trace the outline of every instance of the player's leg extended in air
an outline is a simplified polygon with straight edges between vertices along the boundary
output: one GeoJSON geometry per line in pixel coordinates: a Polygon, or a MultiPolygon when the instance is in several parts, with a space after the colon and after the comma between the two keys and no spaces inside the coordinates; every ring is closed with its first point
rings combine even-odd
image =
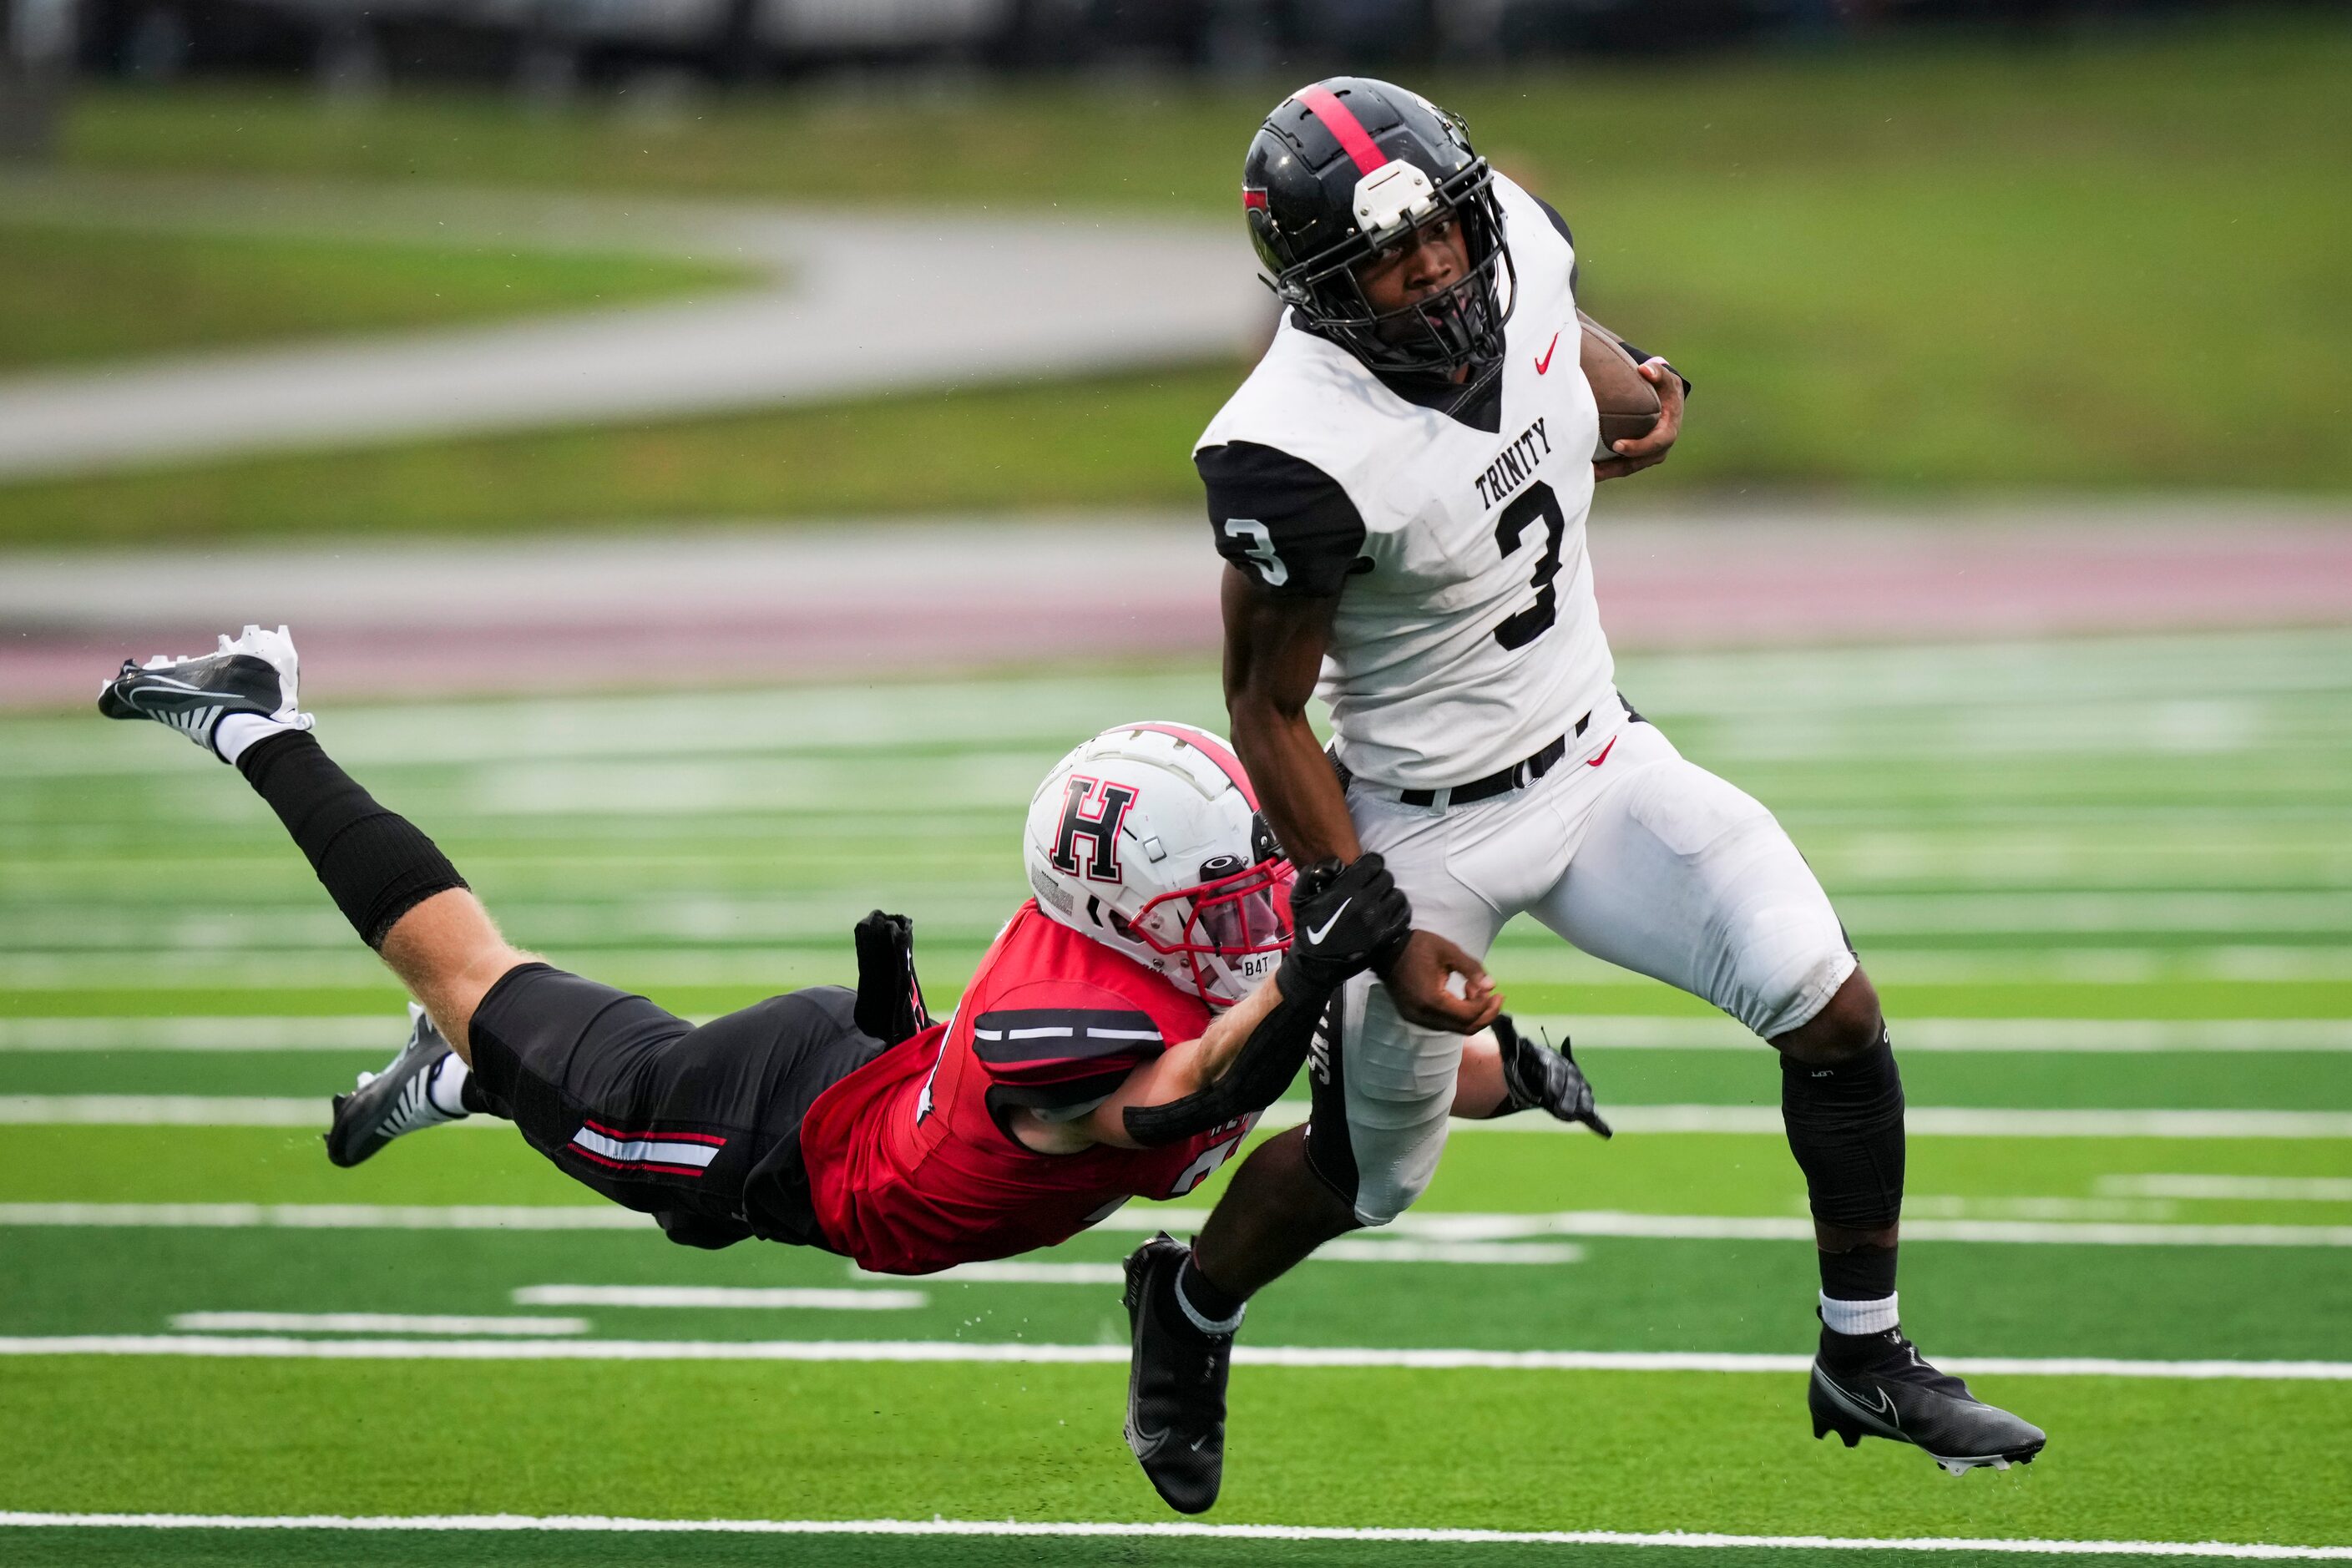
{"type": "Polygon", "coordinates": [[[857,995],[842,987],[821,987],[773,998],[697,1028],[642,998],[553,968],[509,944],[452,864],[419,828],[380,805],[324,752],[299,705],[297,655],[287,633],[250,627],[211,655],[125,666],[100,695],[102,713],[166,722],[238,771],[279,816],[342,912],[412,995],[408,1040],[386,1068],[336,1100],[326,1148],[335,1164],[356,1165],[399,1136],[479,1113],[507,1118],[565,1172],[614,1201],[653,1215],[674,1241],[719,1247],[760,1234],[792,1243],[815,1240],[815,1223],[797,1201],[791,1150],[771,1160],[809,1100],[885,1046],[857,1026],[857,995]],[[744,1184],[757,1174],[774,1201],[756,1205],[758,1231],[745,1224],[744,1184]]]}

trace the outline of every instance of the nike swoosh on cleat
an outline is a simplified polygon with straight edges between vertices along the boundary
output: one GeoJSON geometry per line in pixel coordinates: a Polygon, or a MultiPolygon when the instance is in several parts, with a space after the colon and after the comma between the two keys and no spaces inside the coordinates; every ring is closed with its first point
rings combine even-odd
{"type": "Polygon", "coordinates": [[[1352,902],[1352,895],[1319,927],[1308,929],[1307,935],[1310,942],[1319,944],[1335,926],[1352,902]]]}
{"type": "Polygon", "coordinates": [[[1899,1415],[1890,1395],[1883,1389],[1874,1390],[1876,1404],[1866,1404],[1856,1394],[1817,1371],[1817,1381],[1834,1401],[1845,1406],[1850,1413],[1864,1419],[1881,1421],[1899,1433],[1902,1429],[1899,1415]]]}

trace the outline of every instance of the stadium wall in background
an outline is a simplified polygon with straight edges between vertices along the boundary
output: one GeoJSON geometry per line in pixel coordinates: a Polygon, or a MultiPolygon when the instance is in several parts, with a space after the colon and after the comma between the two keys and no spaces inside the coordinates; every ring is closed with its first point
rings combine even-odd
{"type": "MultiPolygon", "coordinates": [[[[9,0],[68,17],[83,70],[145,80],[209,73],[310,74],[335,90],[367,90],[391,80],[508,81],[536,94],[666,70],[705,80],[743,80],[853,69],[1054,70],[1109,68],[1237,73],[1441,63],[1471,67],[1570,55],[1687,53],[1750,47],[1824,47],[1864,34],[1994,29],[2030,38],[2252,7],[2240,0],[9,0]]],[[[2344,0],[2307,0],[2295,9],[2345,11],[2344,0]]]]}

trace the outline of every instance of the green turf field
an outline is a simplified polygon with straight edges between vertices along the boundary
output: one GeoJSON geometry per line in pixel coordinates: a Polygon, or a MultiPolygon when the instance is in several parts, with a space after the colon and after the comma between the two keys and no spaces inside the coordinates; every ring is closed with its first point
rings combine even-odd
{"type": "Polygon", "coordinates": [[[656,257],[242,235],[24,222],[0,219],[0,374],[197,350],[245,347],[299,338],[382,332],[486,321],[551,310],[577,310],[738,285],[745,274],[730,268],[656,257]]]}
{"type": "MultiPolygon", "coordinates": [[[[1740,1539],[1695,1552],[1704,1565],[1852,1560],[1753,1537],[2352,1546],[2352,633],[2309,633],[1628,659],[1622,684],[1685,750],[1774,805],[1823,878],[1887,998],[1913,1110],[1905,1321],[1924,1346],[2054,1435],[2031,1469],[1948,1478],[1915,1453],[1811,1442],[1801,1402],[1812,1279],[1801,1184],[1773,1126],[1778,1074],[1768,1053],[1694,1003],[1514,928],[1495,960],[1517,1011],[1570,1031],[1622,1133],[1612,1143],[1508,1121],[1460,1133],[1424,1205],[1306,1266],[1252,1309],[1219,1524],[1601,1533],[1602,1543],[1087,1536],[555,1533],[16,1528],[0,1534],[6,1562],[611,1562],[868,1563],[1604,1563],[1693,1560],[1622,1539],[1687,1531],[1740,1539]]],[[[496,1125],[436,1130],[345,1173],[318,1152],[323,1096],[396,1043],[399,1001],[236,777],[161,732],[80,715],[0,720],[0,1518],[99,1514],[751,1521],[770,1531],[845,1520],[1091,1525],[1165,1519],[1118,1439],[1123,1329],[1113,1270],[1141,1233],[1198,1214],[1139,1204],[1024,1268],[891,1281],[777,1247],[690,1253],[575,1188],[496,1125]]],[[[848,976],[847,921],[877,902],[917,916],[929,988],[948,996],[1021,889],[1013,837],[1031,783],[1076,736],[1141,712],[1214,721],[1206,671],[325,710],[320,737],[383,797],[432,830],[522,942],[699,1016],[791,985],[848,976]]],[[[1920,1562],[2018,1561],[1982,1549],[1920,1562]]]]}

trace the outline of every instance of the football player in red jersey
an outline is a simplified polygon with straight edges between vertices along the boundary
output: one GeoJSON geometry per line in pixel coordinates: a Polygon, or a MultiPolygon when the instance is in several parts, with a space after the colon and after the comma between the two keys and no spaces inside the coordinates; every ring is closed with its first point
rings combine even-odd
{"type": "MultiPolygon", "coordinates": [[[[509,945],[450,863],[418,828],[379,805],[324,753],[299,708],[291,637],[250,627],[209,656],[128,664],[101,691],[102,713],[166,722],[238,770],[279,816],[341,909],[414,995],[410,1039],[388,1068],[337,1100],[327,1152],[336,1164],[355,1165],[400,1135],[478,1112],[506,1118],[563,1171],[691,1246],[721,1247],[753,1237],[828,1249],[877,1271],[914,1275],[1061,1242],[1134,1196],[1180,1196],[1215,1169],[1295,1075],[1326,1003],[1341,984],[1405,937],[1404,902],[1376,858],[1316,868],[1294,886],[1237,761],[1216,737],[1177,724],[1137,723],[1108,731],[1062,759],[1032,803],[1025,847],[1033,899],[1003,928],[950,1022],[931,1023],[914,981],[908,921],[877,913],[859,926],[860,988],[818,987],[772,998],[698,1027],[638,996],[563,972],[509,945]]],[[[1475,1058],[1465,1093],[1480,1115],[1591,1100],[1566,1058],[1514,1042],[1475,1058]]]]}

